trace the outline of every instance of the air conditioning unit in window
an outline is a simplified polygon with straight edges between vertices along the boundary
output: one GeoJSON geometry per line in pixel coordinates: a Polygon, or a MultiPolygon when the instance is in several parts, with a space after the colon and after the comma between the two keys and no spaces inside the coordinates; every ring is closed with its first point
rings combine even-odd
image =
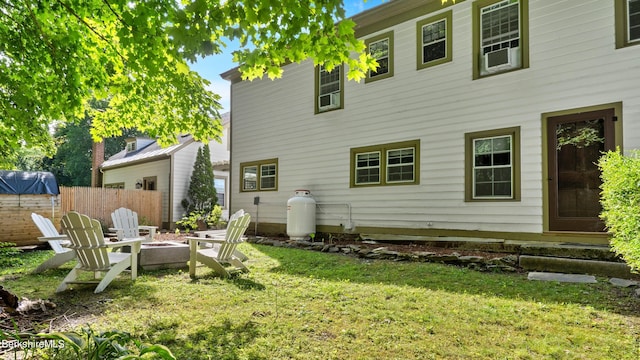
{"type": "Polygon", "coordinates": [[[340,106],[340,92],[336,92],[328,94],[320,95],[318,101],[319,110],[326,110],[336,108],[340,106]]]}
{"type": "Polygon", "coordinates": [[[512,58],[512,48],[503,48],[498,50],[486,53],[484,56],[484,60],[485,68],[487,72],[493,72],[501,70],[512,67],[513,63],[512,58]]]}

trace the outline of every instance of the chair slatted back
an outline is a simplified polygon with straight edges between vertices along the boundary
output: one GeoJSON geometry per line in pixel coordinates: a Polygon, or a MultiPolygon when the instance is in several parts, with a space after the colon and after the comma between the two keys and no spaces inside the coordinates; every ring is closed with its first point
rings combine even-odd
{"type": "Polygon", "coordinates": [[[218,253],[218,258],[221,260],[226,260],[232,256],[238,244],[244,241],[243,236],[245,232],[249,225],[251,219],[250,214],[246,213],[241,215],[240,216],[229,221],[225,238],[225,242],[221,244],[220,249],[218,253]]]}
{"type": "MultiPolygon", "coordinates": [[[[58,231],[50,219],[44,217],[36,213],[32,213],[31,216],[33,221],[40,231],[44,237],[51,237],[60,236],[58,231]]],[[[62,253],[68,251],[61,245],[66,241],[62,240],[52,240],[47,241],[55,253],[62,253]]]]}
{"type": "Polygon", "coordinates": [[[134,238],[140,236],[139,231],[139,226],[138,217],[137,213],[129,209],[122,207],[115,210],[111,215],[114,227],[123,231],[123,238],[134,238]]]}
{"type": "Polygon", "coordinates": [[[107,249],[105,246],[104,237],[101,225],[99,221],[92,219],[85,215],[74,212],[68,212],[62,219],[62,227],[68,235],[72,244],[71,248],[75,251],[82,270],[97,271],[107,271],[110,267],[110,263],[107,249]]]}

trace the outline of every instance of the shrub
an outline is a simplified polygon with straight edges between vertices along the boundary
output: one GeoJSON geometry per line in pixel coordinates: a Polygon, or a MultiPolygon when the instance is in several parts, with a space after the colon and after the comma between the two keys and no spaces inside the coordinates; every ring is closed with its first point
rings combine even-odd
{"type": "Polygon", "coordinates": [[[193,211],[183,216],[182,220],[176,221],[176,225],[180,227],[189,231],[194,230],[199,228],[198,223],[200,222],[204,223],[209,227],[219,227],[223,225],[223,223],[221,220],[222,213],[222,209],[219,205],[215,205],[212,210],[208,212],[202,211],[193,211]]]}
{"type": "Polygon", "coordinates": [[[23,264],[22,260],[17,256],[22,252],[15,248],[16,244],[7,242],[0,242],[0,267],[18,266],[23,264]]]}
{"type": "Polygon", "coordinates": [[[609,151],[601,157],[598,164],[602,172],[601,198],[602,208],[601,217],[612,235],[611,244],[613,250],[622,256],[629,266],[636,271],[640,270],[640,153],[636,151],[627,156],[622,155],[619,151],[609,151]]]}

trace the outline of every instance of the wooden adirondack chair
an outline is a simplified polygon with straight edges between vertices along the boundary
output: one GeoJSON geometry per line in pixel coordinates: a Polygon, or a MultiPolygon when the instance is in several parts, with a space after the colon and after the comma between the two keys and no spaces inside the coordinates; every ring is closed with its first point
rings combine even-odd
{"type": "Polygon", "coordinates": [[[62,219],[62,227],[68,235],[71,242],[68,246],[76,253],[78,260],[77,266],[73,268],[58,287],[55,292],[65,291],[69,284],[80,283],[97,283],[94,293],[98,293],[104,290],[116,276],[129,267],[131,268],[131,277],[133,281],[137,276],[137,255],[140,249],[142,239],[125,240],[116,242],[106,242],[102,230],[100,222],[85,215],[74,212],[68,212],[62,219]],[[95,281],[76,281],[81,271],[94,272],[95,281]],[[121,247],[127,245],[131,246],[131,253],[124,253],[108,252],[109,248],[121,247]],[[99,280],[100,273],[105,273],[103,279],[99,280]]]}
{"type": "MultiPolygon", "coordinates": [[[[195,231],[195,233],[198,237],[218,239],[224,239],[227,233],[227,229],[220,230],[213,230],[199,231],[195,231]]],[[[239,218],[245,214],[243,209],[238,210],[238,211],[231,215],[228,222],[229,223],[239,218]]],[[[241,261],[244,261],[248,259],[248,257],[237,249],[234,251],[234,255],[241,261]]],[[[202,247],[218,247],[221,245],[218,243],[204,243],[199,245],[202,247]]]]}
{"type": "Polygon", "coordinates": [[[39,273],[51,268],[56,268],[69,261],[73,260],[76,256],[74,252],[70,249],[62,247],[65,244],[69,244],[68,236],[59,234],[58,231],[50,219],[44,217],[33,212],[31,215],[33,221],[43,235],[42,237],[38,237],[39,240],[48,242],[50,246],[55,253],[54,256],[45,261],[36,268],[32,273],[39,273]]]}
{"type": "Polygon", "coordinates": [[[143,242],[149,242],[153,240],[157,227],[155,226],[143,226],[139,225],[137,213],[127,208],[121,207],[112,212],[111,216],[114,226],[108,230],[115,231],[119,240],[129,239],[133,239],[141,237],[140,230],[148,231],[148,236],[143,238],[143,242]]]}
{"type": "Polygon", "coordinates": [[[223,277],[229,277],[230,273],[225,267],[225,265],[231,265],[236,269],[245,272],[249,271],[247,267],[243,264],[241,258],[236,253],[236,248],[238,244],[244,241],[243,235],[250,223],[250,214],[246,213],[236,218],[230,219],[224,238],[216,238],[188,237],[190,251],[189,272],[191,277],[194,278],[196,271],[196,263],[199,262],[204,264],[211,268],[218,274],[223,277]],[[214,243],[216,246],[199,249],[199,243],[214,243]]]}

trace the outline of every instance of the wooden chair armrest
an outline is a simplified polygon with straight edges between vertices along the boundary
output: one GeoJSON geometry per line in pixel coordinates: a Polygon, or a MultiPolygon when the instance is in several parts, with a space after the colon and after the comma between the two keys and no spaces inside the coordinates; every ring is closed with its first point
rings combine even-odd
{"type": "Polygon", "coordinates": [[[223,243],[226,242],[226,239],[222,238],[211,238],[193,237],[186,237],[186,238],[189,242],[196,241],[196,243],[201,242],[219,243],[223,243]]]}
{"type": "Polygon", "coordinates": [[[54,241],[61,240],[69,240],[68,236],[66,235],[61,235],[57,236],[43,237],[38,237],[38,240],[42,242],[54,241]]]}
{"type": "Polygon", "coordinates": [[[158,229],[158,226],[151,226],[143,225],[139,225],[138,228],[142,230],[145,230],[158,229]]]}
{"type": "Polygon", "coordinates": [[[136,243],[140,243],[146,239],[143,237],[137,237],[135,238],[128,238],[115,242],[109,242],[105,243],[106,247],[112,248],[116,247],[120,247],[130,245],[135,245],[136,243]]]}

